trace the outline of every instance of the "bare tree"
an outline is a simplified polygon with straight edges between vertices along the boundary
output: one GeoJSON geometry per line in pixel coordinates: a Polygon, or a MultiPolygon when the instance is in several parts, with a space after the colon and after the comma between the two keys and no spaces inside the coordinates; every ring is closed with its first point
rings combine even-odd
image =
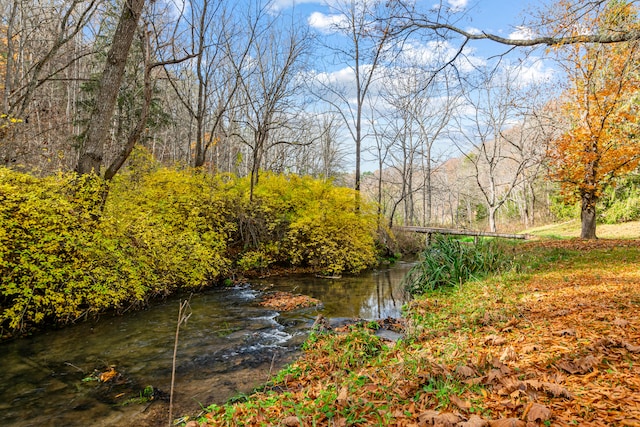
{"type": "Polygon", "coordinates": [[[433,70],[426,69],[424,65],[410,63],[398,69],[385,80],[383,96],[401,121],[411,136],[412,145],[400,144],[402,151],[402,162],[406,164],[407,155],[409,159],[408,184],[414,179],[422,181],[417,185],[409,185],[406,192],[405,208],[408,220],[414,221],[414,190],[422,194],[422,223],[426,225],[431,221],[432,189],[431,177],[433,164],[437,159],[434,149],[436,142],[442,139],[451,121],[460,89],[451,82],[458,81],[445,70],[440,70],[436,76],[433,70]],[[425,75],[433,77],[425,79],[425,75]]]}
{"type": "Polygon", "coordinates": [[[608,44],[640,40],[640,32],[637,28],[621,31],[613,25],[607,26],[606,22],[598,26],[583,27],[585,17],[601,15],[610,1],[604,0],[584,1],[580,0],[552,3],[540,11],[537,16],[532,17],[530,22],[523,22],[521,26],[530,29],[531,38],[509,38],[485,31],[472,31],[464,29],[458,23],[461,19],[461,14],[456,8],[446,11],[443,7],[433,8],[427,11],[420,9],[419,2],[403,0],[394,3],[392,10],[380,20],[390,23],[390,28],[395,35],[423,32],[449,39],[458,37],[462,45],[474,40],[489,40],[507,46],[515,47],[558,46],[580,43],[591,43],[608,44]],[[579,33],[574,32],[576,28],[582,29],[579,33]]]}
{"type": "Polygon", "coordinates": [[[516,107],[524,102],[516,86],[516,75],[506,70],[503,74],[481,74],[481,80],[476,89],[469,91],[465,94],[467,114],[459,114],[456,118],[459,130],[456,144],[465,158],[473,167],[472,177],[475,181],[487,207],[490,231],[496,232],[496,212],[509,198],[513,190],[522,180],[523,170],[527,168],[532,160],[524,155],[524,138],[508,138],[505,131],[521,121],[520,111],[516,107]]]}
{"type": "Polygon", "coordinates": [[[338,16],[332,30],[348,39],[348,44],[328,46],[334,53],[339,63],[346,63],[353,76],[353,86],[337,86],[331,81],[320,79],[318,83],[322,85],[324,92],[321,96],[325,102],[329,103],[342,118],[354,142],[355,148],[355,180],[354,187],[356,191],[360,191],[361,177],[361,158],[363,141],[365,137],[363,130],[364,117],[363,112],[368,94],[379,75],[378,70],[381,65],[385,51],[391,39],[387,26],[380,26],[376,17],[383,5],[380,0],[367,0],[363,1],[349,0],[341,0],[332,3],[332,14],[338,16]]]}
{"type": "Polygon", "coordinates": [[[169,83],[189,118],[189,123],[194,122],[195,129],[188,139],[194,143],[194,152],[189,161],[197,168],[205,164],[209,151],[227,136],[228,130],[224,129],[225,118],[228,122],[229,110],[234,107],[241,84],[242,74],[246,72],[246,63],[250,60],[249,53],[257,35],[261,21],[266,18],[267,8],[259,7],[252,16],[248,11],[245,19],[238,19],[244,12],[234,8],[228,9],[225,2],[195,2],[189,7],[187,12],[180,16],[178,22],[184,18],[185,24],[176,23],[176,33],[179,28],[183,29],[172,41],[171,57],[180,56],[182,49],[190,54],[196,61],[185,62],[180,68],[174,66],[165,68],[169,83]]]}
{"type": "Polygon", "coordinates": [[[77,0],[51,3],[15,0],[8,5],[8,16],[5,35],[7,42],[6,66],[4,78],[3,109],[6,114],[23,117],[28,110],[37,88],[59,74],[80,58],[74,55],[62,62],[57,62],[62,51],[72,44],[93,16],[97,0],[87,1],[77,0]]]}
{"type": "Polygon", "coordinates": [[[285,28],[274,25],[277,16],[263,22],[264,28],[259,31],[260,37],[255,39],[250,52],[252,58],[250,72],[242,75],[241,82],[241,91],[243,111],[236,119],[238,131],[237,135],[251,150],[250,172],[251,182],[250,197],[253,198],[253,190],[258,181],[259,171],[265,154],[269,148],[279,144],[293,144],[298,141],[289,139],[296,124],[295,116],[302,109],[296,104],[300,101],[296,98],[303,86],[300,76],[304,66],[303,58],[309,46],[307,40],[293,21],[285,28]]]}
{"type": "Polygon", "coordinates": [[[94,53],[92,46],[84,42],[89,33],[84,31],[96,12],[99,1],[38,1],[5,0],[0,2],[0,25],[2,44],[0,71],[1,108],[2,113],[21,120],[20,125],[11,127],[1,138],[0,157],[5,165],[24,165],[27,169],[48,170],[55,166],[65,164],[69,147],[68,141],[75,109],[74,103],[79,81],[82,77],[84,59],[94,53]]]}

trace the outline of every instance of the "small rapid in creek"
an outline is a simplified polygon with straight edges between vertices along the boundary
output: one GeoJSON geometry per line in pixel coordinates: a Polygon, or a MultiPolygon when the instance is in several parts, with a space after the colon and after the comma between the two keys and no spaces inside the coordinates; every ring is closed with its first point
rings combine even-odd
{"type": "MultiPolygon", "coordinates": [[[[175,297],[138,312],[81,323],[59,330],[49,331],[0,344],[0,423],[3,427],[16,426],[146,426],[167,425],[173,350],[180,299],[175,297]],[[101,374],[113,376],[108,382],[97,381],[101,374]]],[[[266,381],[281,368],[297,356],[318,313],[329,319],[358,319],[373,320],[400,316],[406,297],[400,282],[413,263],[400,262],[393,266],[350,277],[330,280],[307,276],[278,277],[255,281],[248,285],[214,289],[192,296],[190,303],[192,315],[180,329],[176,366],[173,416],[194,415],[204,406],[225,401],[239,392],[248,392],[266,381]],[[281,313],[258,305],[260,299],[271,291],[283,291],[311,296],[322,301],[323,307],[281,313]]]]}

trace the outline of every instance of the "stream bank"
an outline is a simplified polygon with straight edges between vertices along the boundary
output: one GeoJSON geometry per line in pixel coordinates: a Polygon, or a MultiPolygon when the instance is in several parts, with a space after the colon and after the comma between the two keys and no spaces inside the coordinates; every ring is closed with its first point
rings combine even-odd
{"type": "MultiPolygon", "coordinates": [[[[4,343],[0,347],[0,418],[5,426],[119,426],[134,423],[139,426],[166,425],[168,413],[167,397],[170,389],[171,367],[176,322],[180,299],[173,298],[145,310],[118,317],[109,317],[4,343]],[[87,379],[110,371],[112,366],[116,374],[112,381],[102,382],[87,379]],[[146,397],[154,398],[143,403],[134,401],[146,397]]],[[[181,327],[178,350],[173,414],[196,414],[202,406],[223,402],[240,392],[248,392],[268,380],[275,371],[294,359],[318,313],[329,319],[381,319],[400,316],[405,301],[400,282],[412,264],[400,262],[393,266],[356,276],[337,279],[323,279],[310,276],[294,276],[263,279],[251,284],[207,291],[191,297],[192,317],[181,327]],[[322,301],[322,306],[289,312],[280,312],[259,305],[264,295],[276,291],[308,295],[322,301]]]]}

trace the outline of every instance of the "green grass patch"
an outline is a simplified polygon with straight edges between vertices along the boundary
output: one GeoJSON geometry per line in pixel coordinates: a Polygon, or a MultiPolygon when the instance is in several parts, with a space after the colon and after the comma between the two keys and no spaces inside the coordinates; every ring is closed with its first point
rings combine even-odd
{"type": "Polygon", "coordinates": [[[420,262],[412,268],[405,279],[405,285],[411,294],[420,294],[440,288],[459,285],[472,279],[478,279],[489,274],[507,270],[511,265],[510,259],[497,241],[492,239],[480,239],[477,244],[466,243],[454,238],[440,235],[434,239],[432,244],[428,246],[422,254],[420,262]]]}

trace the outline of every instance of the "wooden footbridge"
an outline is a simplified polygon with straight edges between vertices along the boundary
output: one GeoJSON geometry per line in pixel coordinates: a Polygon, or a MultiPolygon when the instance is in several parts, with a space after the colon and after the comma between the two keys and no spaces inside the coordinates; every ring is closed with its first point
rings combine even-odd
{"type": "Polygon", "coordinates": [[[504,233],[488,232],[484,231],[453,229],[433,227],[407,226],[397,226],[392,228],[399,231],[421,233],[427,235],[427,243],[429,243],[433,234],[453,235],[472,236],[476,238],[481,237],[489,237],[515,239],[529,239],[531,236],[527,234],[514,234],[504,233]]]}

